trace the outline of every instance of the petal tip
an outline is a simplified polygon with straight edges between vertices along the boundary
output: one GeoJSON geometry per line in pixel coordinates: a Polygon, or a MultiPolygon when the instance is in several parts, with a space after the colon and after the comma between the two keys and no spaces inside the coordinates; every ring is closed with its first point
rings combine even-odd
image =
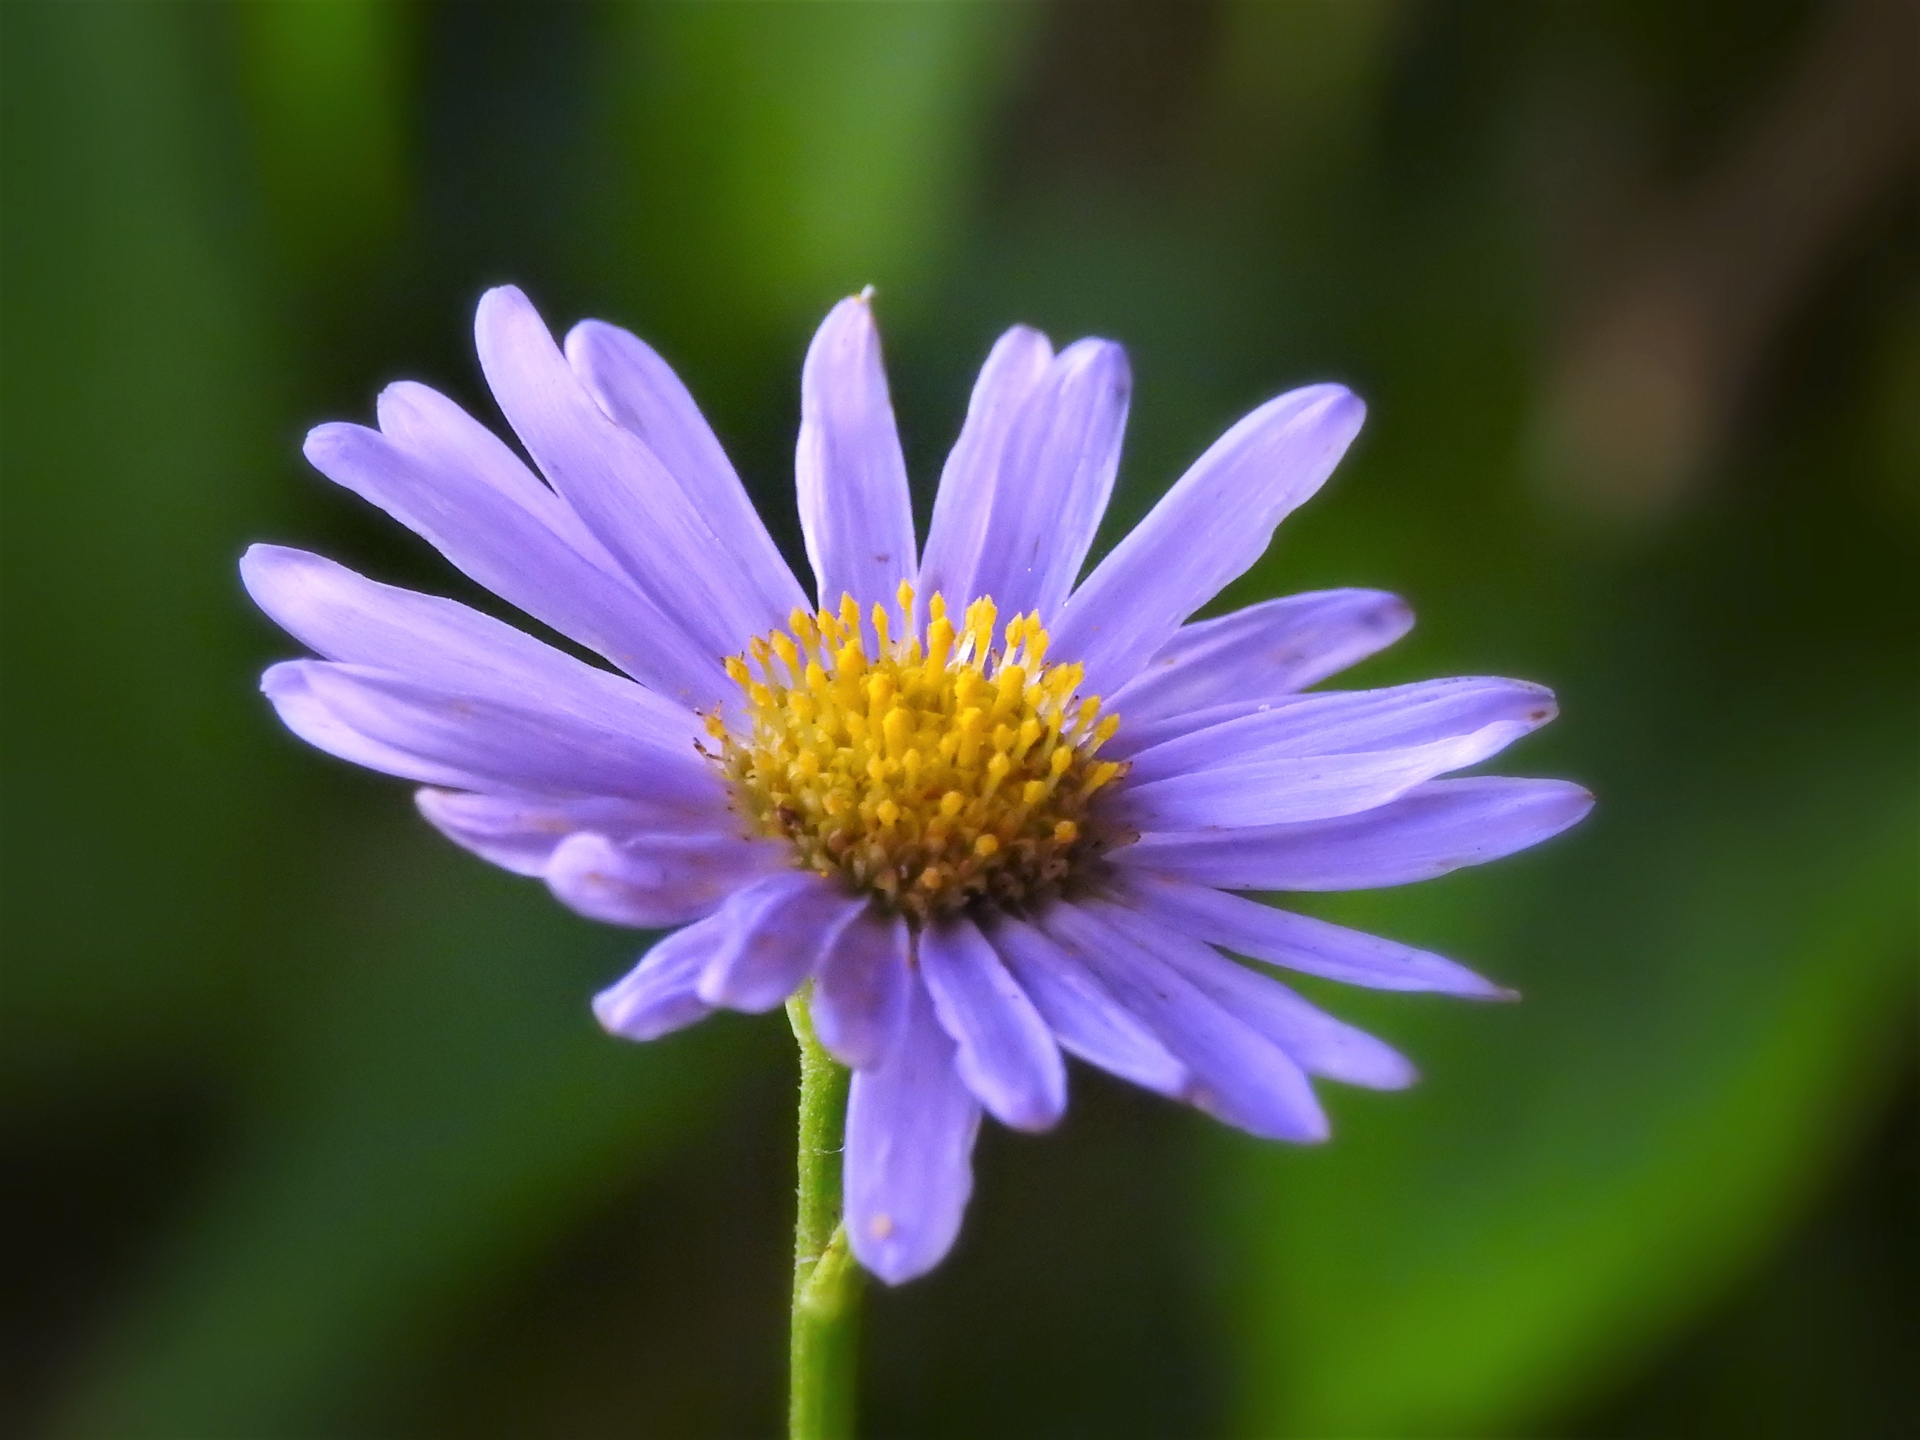
{"type": "Polygon", "coordinates": [[[606,1032],[618,1036],[619,1004],[615,989],[611,987],[593,996],[590,1005],[596,1020],[606,1032]]]}
{"type": "Polygon", "coordinates": [[[1051,1096],[1024,1104],[1016,1109],[1005,1109],[1005,1113],[996,1113],[995,1117],[1010,1129],[1029,1134],[1041,1134],[1055,1129],[1065,1115],[1064,1097],[1056,1104],[1051,1096]]]}
{"type": "Polygon", "coordinates": [[[259,685],[260,692],[275,702],[292,694],[306,690],[310,662],[302,660],[282,661],[269,666],[261,675],[259,685]]]}
{"type": "Polygon", "coordinates": [[[845,344],[857,344],[878,330],[873,311],[874,288],[869,285],[859,292],[845,297],[834,305],[822,325],[822,332],[845,344]]]}
{"type": "Polygon", "coordinates": [[[946,1247],[928,1255],[925,1245],[909,1245],[901,1231],[886,1214],[868,1217],[868,1224],[849,1226],[849,1245],[863,1268],[889,1287],[895,1287],[922,1277],[936,1267],[948,1252],[946,1247]]]}
{"type": "Polygon", "coordinates": [[[475,343],[485,372],[501,353],[496,347],[512,345],[520,335],[521,327],[534,326],[551,344],[551,337],[530,298],[517,285],[506,284],[487,289],[477,303],[474,323],[475,343]]]}
{"type": "Polygon", "coordinates": [[[1387,592],[1380,592],[1381,599],[1368,618],[1371,624],[1384,631],[1396,631],[1400,634],[1405,634],[1413,628],[1416,618],[1413,608],[1403,597],[1387,592]]]}
{"type": "Polygon", "coordinates": [[[1596,794],[1586,787],[1573,782],[1564,782],[1558,809],[1561,817],[1556,829],[1547,832],[1539,838],[1544,839],[1569,829],[1583,820],[1591,813],[1597,803],[1596,794]]]}
{"type": "Polygon", "coordinates": [[[517,284],[505,283],[485,289],[476,305],[477,312],[484,313],[506,307],[530,307],[530,302],[524,291],[517,284]]]}
{"type": "Polygon", "coordinates": [[[375,402],[375,415],[381,434],[397,443],[397,432],[423,421],[433,400],[441,398],[427,386],[418,381],[400,380],[389,383],[378,392],[375,402]]]}
{"type": "Polygon", "coordinates": [[[313,427],[305,435],[302,445],[302,456],[316,469],[328,474],[328,460],[338,453],[352,431],[358,428],[348,422],[330,421],[313,427]]]}
{"type": "Polygon", "coordinates": [[[1292,423],[1310,426],[1340,449],[1351,443],[1362,427],[1367,413],[1367,406],[1360,396],[1342,383],[1324,382],[1289,393],[1301,407],[1293,412],[1292,423]]]}
{"type": "Polygon", "coordinates": [[[1351,436],[1362,428],[1367,414],[1367,405],[1359,395],[1344,386],[1335,386],[1336,395],[1332,398],[1328,406],[1328,417],[1351,436]]]}
{"type": "Polygon", "coordinates": [[[243,579],[249,580],[273,564],[282,556],[292,553],[289,548],[269,542],[255,542],[248,545],[239,558],[238,567],[243,579]]]}

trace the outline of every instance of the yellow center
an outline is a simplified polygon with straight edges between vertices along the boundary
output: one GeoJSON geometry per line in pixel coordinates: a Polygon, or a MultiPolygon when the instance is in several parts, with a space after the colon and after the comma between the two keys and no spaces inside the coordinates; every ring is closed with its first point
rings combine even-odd
{"type": "Polygon", "coordinates": [[[720,751],[705,751],[723,767],[742,809],[764,833],[789,840],[803,864],[825,875],[839,875],[918,924],[980,901],[1018,910],[1050,896],[1107,846],[1088,805],[1125,767],[1095,756],[1120,723],[1093,698],[1076,698],[1084,667],[1045,664],[1049,638],[1036,613],[1013,617],[996,645],[996,609],[990,598],[973,601],[957,630],[940,595],[930,597],[925,638],[913,632],[913,587],[903,583],[898,594],[903,639],[895,639],[889,611],[875,604],[868,627],[850,595],[835,613],[794,611],[789,632],[774,632],[725,664],[746,699],[745,735],[737,735],[715,714],[705,722],[720,751]]]}

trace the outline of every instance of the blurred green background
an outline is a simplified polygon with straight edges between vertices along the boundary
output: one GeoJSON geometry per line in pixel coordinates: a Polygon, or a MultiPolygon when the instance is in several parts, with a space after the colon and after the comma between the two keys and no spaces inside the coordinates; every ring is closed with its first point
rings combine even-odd
{"type": "Polygon", "coordinates": [[[295,649],[244,603],[234,561],[254,539],[309,545],[387,579],[475,598],[426,548],[305,470],[299,438],[323,418],[366,418],[383,382],[424,378],[496,422],[467,340],[478,292],[517,280],[557,326],[594,314],[638,330],[681,367],[791,553],[798,359],[835,298],[875,283],[921,514],[985,348],[1011,322],[1127,344],[1137,400],[1106,546],[1233,417],[1288,385],[1339,378],[1371,402],[1370,426],[1335,480],[1226,600],[1353,583],[1407,594],[1422,627],[1355,680],[1502,672],[1554,684],[1564,718],[1502,768],[1583,780],[1602,797],[1590,823],[1537,853],[1419,888],[1316,900],[1314,910],[1450,953],[1527,992],[1515,1008],[1353,993],[1332,1002],[1414,1053],[1429,1079],[1407,1095],[1332,1094],[1336,1142],[1311,1152],[1262,1145],[1084,1072],[1058,1135],[984,1134],[977,1197],[959,1250],[931,1279],[873,1298],[865,1339],[871,1436],[1887,1436],[1916,1434],[1915,810],[1920,707],[1920,264],[1915,261],[1915,10],[1900,0],[972,4],[0,3],[5,771],[0,1433],[37,1437],[742,1436],[775,1432],[782,1407],[793,1056],[781,1017],[725,1017],[649,1048],[605,1040],[585,1002],[639,947],[439,841],[395,785],[309,752],[280,731],[253,688],[260,666],[295,649]]]}

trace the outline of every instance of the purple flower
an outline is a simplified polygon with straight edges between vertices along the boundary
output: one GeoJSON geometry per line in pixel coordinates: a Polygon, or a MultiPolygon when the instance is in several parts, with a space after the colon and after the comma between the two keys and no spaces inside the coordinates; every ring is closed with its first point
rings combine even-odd
{"type": "Polygon", "coordinates": [[[305,445],[313,465],[422,535],[470,578],[618,668],[597,668],[457,603],[380,585],[310,553],[257,545],[241,565],[251,596],[321,658],[273,665],[262,687],[291,730],[332,755],[421,783],[419,807],[452,840],[512,872],[541,877],[575,911],[634,928],[678,927],[594,1003],[611,1033],[649,1040],[722,1008],[767,1011],[809,981],[817,1035],[851,1069],[844,1198],[852,1250],[869,1270],[896,1284],[930,1269],[951,1248],[971,1189],[971,1151],[982,1110],[1021,1130],[1053,1126],[1067,1103],[1063,1051],[1261,1136],[1310,1143],[1329,1133],[1309,1077],[1394,1089],[1415,1078],[1404,1057],[1223,952],[1356,985],[1497,999],[1509,993],[1442,957],[1252,901],[1233,890],[1337,890],[1409,883],[1531,846],[1580,819],[1592,797],[1564,781],[1440,776],[1484,760],[1555,715],[1551,693],[1520,681],[1465,677],[1365,691],[1305,691],[1406,633],[1412,616],[1396,597],[1357,589],[1295,595],[1194,624],[1187,620],[1262,554],[1278,522],[1320,487],[1361,425],[1363,404],[1339,385],[1295,389],[1253,411],[1208,450],[1129,536],[1076,587],[1114,480],[1131,381],[1119,346],[1085,339],[1058,353],[1033,329],[1010,329],[988,355],[942,478],[924,553],[917,550],[906,476],[867,296],[839,303],[816,334],[803,369],[797,498],[820,607],[811,608],[691,398],[664,361],[633,335],[592,321],[559,346],[520,291],[503,287],[479,304],[477,346],[491,391],[538,470],[436,391],[400,382],[379,397],[379,428],[321,425],[305,445]]]}

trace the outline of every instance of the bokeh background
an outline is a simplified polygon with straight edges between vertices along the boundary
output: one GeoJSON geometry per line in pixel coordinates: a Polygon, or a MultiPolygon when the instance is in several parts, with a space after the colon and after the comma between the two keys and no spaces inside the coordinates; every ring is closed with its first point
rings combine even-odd
{"type": "Polygon", "coordinates": [[[726,1017],[649,1048],[604,1039],[584,1003],[644,942],[563,914],[540,889],[455,852],[414,817],[405,788],[308,752],[279,730],[253,688],[261,665],[294,649],[244,603],[234,560],[255,539],[307,544],[387,579],[474,598],[435,556],[303,467],[300,436],[323,418],[366,418],[383,382],[424,378],[496,422],[467,339],[479,291],[515,279],[559,326],[591,314],[637,329],[681,367],[791,554],[798,363],[812,326],[839,295],[875,283],[921,513],[987,345],[1015,320],[1128,345],[1138,397],[1105,549],[1227,422],[1283,387],[1339,378],[1370,400],[1369,429],[1334,480],[1227,600],[1347,583],[1405,593],[1423,624],[1355,680],[1505,672],[1554,684],[1564,716],[1503,768],[1583,780],[1602,797],[1592,821],[1537,853],[1418,888],[1313,901],[1314,910],[1450,953],[1527,992],[1517,1007],[1350,993],[1335,1003],[1418,1056],[1429,1079],[1409,1094],[1333,1093],[1336,1141],[1310,1152],[1263,1145],[1084,1072],[1058,1135],[984,1134],[977,1197],[960,1249],[934,1277],[871,1301],[863,1404],[872,1436],[1887,1436],[1916,1434],[1915,802],[1920,710],[1920,267],[1915,258],[1916,11],[1906,3],[1698,0],[797,4],[24,3],[0,3],[5,733],[0,1432],[36,1437],[748,1436],[781,1422],[794,1061],[782,1017],[726,1017]]]}

